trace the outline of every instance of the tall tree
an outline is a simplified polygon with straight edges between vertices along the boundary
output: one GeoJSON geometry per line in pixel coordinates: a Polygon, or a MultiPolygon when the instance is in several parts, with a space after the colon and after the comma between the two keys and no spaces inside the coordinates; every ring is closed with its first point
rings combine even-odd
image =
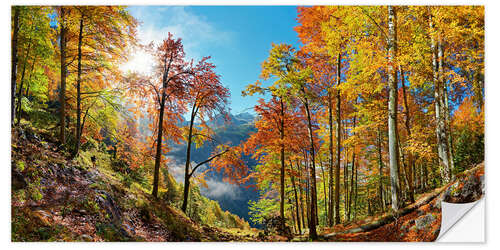
{"type": "Polygon", "coordinates": [[[215,65],[207,61],[210,58],[203,58],[193,70],[194,76],[192,82],[188,87],[187,103],[191,107],[191,111],[187,139],[187,145],[185,169],[184,180],[184,188],[182,210],[186,212],[189,193],[190,179],[198,168],[202,165],[209,162],[219,156],[220,156],[228,151],[223,151],[219,154],[213,156],[199,164],[191,168],[191,148],[194,136],[199,144],[208,139],[203,137],[210,137],[210,129],[207,123],[206,119],[214,119],[217,114],[227,116],[226,108],[229,96],[229,90],[223,86],[220,81],[220,76],[214,72],[215,65]],[[198,131],[194,126],[197,119],[201,123],[200,125],[206,132],[198,131]]]}
{"type": "Polygon", "coordinates": [[[391,189],[392,209],[396,212],[399,208],[399,162],[397,138],[398,134],[397,125],[397,89],[398,91],[396,64],[397,45],[396,26],[395,28],[396,20],[396,12],[393,6],[387,6],[388,16],[388,67],[387,72],[388,76],[389,96],[389,103],[388,101],[389,109],[388,125],[389,143],[389,164],[391,179],[391,189]]]}
{"type": "Polygon", "coordinates": [[[59,111],[59,141],[62,145],[66,143],[65,127],[66,121],[66,110],[65,112],[66,104],[66,88],[67,68],[66,57],[67,33],[67,18],[69,10],[66,10],[67,7],[61,6],[59,9],[59,16],[60,34],[59,38],[60,42],[60,76],[59,99],[60,108],[59,111]]]}
{"type": "Polygon", "coordinates": [[[13,15],[13,23],[12,32],[13,30],[11,41],[12,48],[11,49],[11,127],[14,123],[15,117],[15,94],[16,90],[17,72],[17,67],[18,59],[17,55],[18,51],[17,47],[18,45],[19,21],[20,11],[20,6],[12,6],[11,10],[14,14],[13,15]]]}

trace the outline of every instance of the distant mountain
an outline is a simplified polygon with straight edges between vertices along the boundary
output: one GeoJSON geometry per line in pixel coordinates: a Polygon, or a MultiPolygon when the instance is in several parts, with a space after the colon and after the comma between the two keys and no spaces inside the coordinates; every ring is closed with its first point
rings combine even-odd
{"type": "MultiPolygon", "coordinates": [[[[211,199],[218,201],[222,209],[227,210],[249,221],[249,217],[248,200],[258,200],[258,192],[254,189],[236,186],[223,181],[221,174],[214,172],[206,176],[208,188],[201,188],[201,193],[211,199]]],[[[247,140],[250,134],[256,130],[253,123],[255,117],[249,113],[242,113],[238,114],[230,114],[230,122],[225,122],[224,117],[220,116],[216,117],[209,125],[213,127],[215,132],[215,138],[218,143],[224,143],[232,145],[238,145],[243,141],[247,140]]],[[[172,150],[166,155],[175,161],[175,166],[169,166],[174,177],[181,183],[183,183],[183,174],[187,147],[184,143],[183,145],[172,145],[172,150]]],[[[191,157],[191,161],[200,162],[209,158],[217,144],[208,142],[200,148],[192,147],[191,157]]],[[[246,165],[252,168],[256,165],[255,161],[249,157],[244,158],[246,165]]],[[[188,124],[187,121],[182,124],[188,124]]]]}

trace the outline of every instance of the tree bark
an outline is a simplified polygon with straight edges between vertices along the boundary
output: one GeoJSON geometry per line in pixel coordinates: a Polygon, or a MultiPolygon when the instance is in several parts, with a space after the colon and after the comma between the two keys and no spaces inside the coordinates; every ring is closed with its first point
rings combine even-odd
{"type": "Polygon", "coordinates": [[[298,168],[299,178],[299,186],[300,204],[300,208],[301,212],[300,212],[302,219],[302,224],[304,228],[306,226],[304,212],[304,199],[303,201],[304,196],[303,192],[303,188],[301,184],[302,180],[302,170],[299,163],[298,158],[296,163],[298,168]]]}
{"type": "Polygon", "coordinates": [[[284,105],[283,100],[280,96],[280,161],[281,165],[280,172],[280,217],[283,218],[282,222],[284,223],[284,210],[285,190],[285,166],[284,135],[284,105]]]}
{"type": "Polygon", "coordinates": [[[191,113],[188,138],[187,145],[186,156],[184,186],[183,198],[182,211],[186,213],[187,204],[187,200],[189,195],[190,177],[189,179],[190,172],[189,174],[190,169],[191,157],[192,131],[193,132],[194,121],[196,116],[197,108],[196,103],[195,103],[192,108],[191,113]]]}
{"type": "Polygon", "coordinates": [[[15,125],[14,124],[15,118],[15,98],[17,78],[17,65],[18,61],[17,52],[18,37],[19,25],[19,14],[20,10],[18,6],[12,6],[12,11],[14,15],[13,25],[13,34],[11,44],[12,42],[11,61],[11,65],[12,63],[11,70],[11,126],[15,125]]]}
{"type": "Polygon", "coordinates": [[[378,157],[379,177],[379,197],[380,205],[383,212],[385,209],[385,203],[386,203],[384,198],[383,177],[384,177],[383,173],[383,169],[382,150],[382,145],[381,140],[382,142],[380,127],[377,127],[377,145],[378,157]]]}
{"type": "MultiPolygon", "coordinates": [[[[436,48],[442,46],[436,45],[435,37],[431,34],[432,69],[433,68],[434,97],[435,108],[436,128],[437,145],[439,158],[441,176],[444,182],[447,183],[451,180],[450,176],[449,155],[447,138],[446,131],[445,120],[443,116],[443,98],[442,91],[443,93],[442,82],[442,75],[441,77],[442,69],[442,49],[436,48]]],[[[429,18],[429,26],[431,31],[435,30],[432,18],[432,12],[429,18]]]]}
{"type": "MultiPolygon", "coordinates": [[[[299,212],[299,203],[297,190],[295,181],[294,174],[291,174],[291,180],[294,193],[295,198],[296,216],[297,220],[296,221],[297,225],[298,233],[301,234],[301,224],[299,212]]],[[[293,171],[293,164],[294,163],[290,162],[290,167],[293,171]]]]}
{"type": "MultiPolygon", "coordinates": [[[[311,218],[309,222],[309,234],[310,238],[314,240],[318,237],[316,229],[317,215],[317,195],[316,188],[315,157],[314,138],[313,134],[311,116],[307,97],[305,97],[304,104],[307,116],[308,124],[308,128],[310,144],[311,159],[312,165],[310,166],[311,196],[311,202],[310,206],[311,212],[311,218]]],[[[302,91],[305,95],[305,90],[303,87],[302,91]]]]}
{"type": "Polygon", "coordinates": [[[322,170],[323,186],[324,200],[325,218],[325,224],[327,224],[328,214],[327,194],[326,187],[326,178],[323,163],[320,156],[319,160],[320,162],[321,172],[322,170]]]}
{"type": "MultiPolygon", "coordinates": [[[[17,115],[19,119],[18,120],[18,126],[22,115],[22,104],[21,106],[23,96],[22,87],[22,85],[19,90],[18,97],[18,108],[17,115]]],[[[28,81],[27,80],[27,84],[26,97],[30,86],[29,83],[31,80],[34,69],[34,67],[36,63],[37,58],[36,55],[35,56],[33,59],[31,66],[31,68],[28,81]]],[[[23,73],[24,76],[24,73],[23,71],[23,73]]],[[[23,80],[22,82],[24,82],[23,80]]],[[[23,70],[24,71],[24,68],[23,70]]]]}
{"type": "Polygon", "coordinates": [[[66,144],[65,129],[65,103],[66,81],[67,70],[66,59],[66,45],[67,41],[66,34],[67,30],[66,25],[65,7],[61,7],[60,36],[60,82],[61,80],[60,87],[59,97],[60,107],[59,117],[60,121],[60,127],[59,140],[61,145],[66,144]]]}
{"type": "Polygon", "coordinates": [[[76,142],[74,156],[78,155],[80,147],[80,144],[82,132],[80,128],[81,126],[81,73],[82,69],[81,71],[82,65],[81,67],[82,51],[83,30],[84,24],[84,16],[82,12],[80,19],[79,33],[78,40],[78,49],[77,82],[77,109],[76,142]]]}
{"type": "Polygon", "coordinates": [[[334,177],[333,173],[334,163],[333,165],[334,160],[333,139],[333,104],[331,91],[329,89],[328,94],[328,102],[329,124],[329,152],[330,156],[329,161],[329,191],[328,196],[329,194],[328,219],[328,224],[331,228],[332,227],[334,222],[334,217],[333,213],[334,209],[333,188],[333,181],[334,177]]]}
{"type": "MultiPolygon", "coordinates": [[[[356,169],[355,163],[356,157],[356,155],[355,146],[353,146],[352,158],[351,169],[352,167],[351,174],[351,186],[349,198],[348,212],[347,217],[350,221],[351,215],[351,209],[352,201],[354,193],[354,177],[356,169]]],[[[356,116],[354,116],[353,121],[353,127],[355,130],[356,126],[356,116]]],[[[354,131],[353,133],[353,137],[355,135],[354,131]]]]}
{"type": "MultiPolygon", "coordinates": [[[[405,127],[407,132],[408,138],[411,138],[410,117],[409,105],[408,104],[407,97],[406,88],[404,80],[404,73],[401,67],[400,65],[400,71],[402,86],[403,96],[405,115],[405,127]]],[[[414,184],[414,168],[415,168],[413,159],[413,155],[411,152],[407,152],[408,158],[409,189],[410,201],[411,203],[415,202],[414,195],[415,191],[414,184]]]]}
{"type": "Polygon", "coordinates": [[[26,70],[26,66],[28,62],[30,51],[31,53],[31,46],[32,44],[31,39],[30,39],[25,58],[23,65],[23,68],[21,76],[19,89],[18,94],[17,112],[18,114],[16,126],[19,126],[21,118],[20,114],[21,112],[22,106],[21,108],[22,97],[22,93],[25,75],[26,70]]]}
{"type": "Polygon", "coordinates": [[[337,108],[336,121],[337,125],[336,132],[336,138],[337,156],[336,160],[335,185],[335,212],[334,210],[335,216],[335,224],[340,224],[340,165],[341,143],[341,108],[340,91],[339,87],[341,78],[341,53],[338,54],[337,63],[337,97],[336,110],[337,108]]]}
{"type": "Polygon", "coordinates": [[[396,34],[396,14],[394,9],[392,6],[388,6],[388,74],[389,96],[388,108],[389,108],[388,126],[389,136],[389,156],[390,160],[389,162],[391,177],[391,189],[392,209],[396,212],[399,208],[399,176],[398,165],[397,134],[397,74],[395,68],[394,68],[397,51],[396,42],[397,39],[396,34]]]}
{"type": "Polygon", "coordinates": [[[155,162],[154,172],[153,187],[152,193],[153,197],[158,198],[159,175],[159,170],[161,161],[162,153],[162,148],[163,126],[164,109],[165,105],[165,94],[163,90],[162,92],[161,101],[159,113],[158,128],[158,132],[156,149],[155,162]]]}

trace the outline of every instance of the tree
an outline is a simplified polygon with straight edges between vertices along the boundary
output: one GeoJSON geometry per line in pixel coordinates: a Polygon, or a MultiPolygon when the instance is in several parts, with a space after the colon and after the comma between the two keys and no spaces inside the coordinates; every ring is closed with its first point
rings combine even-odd
{"type": "Polygon", "coordinates": [[[228,152],[223,150],[220,154],[217,154],[191,168],[191,148],[193,137],[196,137],[197,144],[203,144],[201,143],[209,138],[203,138],[211,135],[207,123],[206,119],[214,119],[217,114],[227,115],[226,107],[228,102],[229,94],[229,90],[223,86],[220,81],[220,76],[214,72],[215,68],[214,64],[208,62],[208,56],[199,62],[193,70],[194,76],[191,83],[188,87],[187,102],[191,107],[191,111],[187,139],[187,147],[185,168],[184,181],[184,193],[182,206],[182,210],[186,212],[189,193],[190,179],[199,167],[228,152]],[[207,132],[196,131],[194,126],[196,118],[201,123],[200,126],[207,132]]]}
{"type": "Polygon", "coordinates": [[[60,105],[59,116],[59,127],[60,125],[59,140],[60,144],[64,145],[66,142],[65,128],[66,116],[65,105],[66,107],[66,82],[67,72],[66,51],[67,42],[68,42],[67,34],[68,16],[70,11],[65,9],[68,7],[61,6],[58,10],[59,12],[59,17],[60,33],[59,37],[60,43],[60,77],[59,100],[60,105]]]}
{"type": "Polygon", "coordinates": [[[17,47],[18,43],[19,24],[20,8],[19,6],[12,6],[11,11],[14,13],[13,18],[13,25],[12,30],[13,30],[11,42],[12,46],[11,51],[11,104],[11,126],[13,126],[15,118],[15,97],[17,77],[17,67],[18,59],[17,55],[18,51],[17,47]]]}
{"type": "Polygon", "coordinates": [[[99,97],[103,87],[111,86],[111,82],[104,83],[104,78],[110,79],[113,78],[120,80],[121,72],[118,71],[118,65],[127,59],[125,55],[128,49],[136,44],[135,34],[136,34],[137,21],[127,12],[123,6],[95,6],[90,7],[86,6],[73,7],[78,15],[77,19],[79,24],[77,28],[78,38],[77,54],[76,100],[76,142],[74,153],[76,156],[79,151],[82,134],[82,124],[81,120],[82,112],[82,99],[87,99],[89,102],[91,97],[99,97]],[[84,79],[82,79],[82,72],[86,73],[84,79]],[[82,86],[84,81],[86,86],[82,86]],[[80,90],[84,88],[83,92],[80,90]]]}
{"type": "Polygon", "coordinates": [[[392,209],[396,212],[399,208],[399,161],[397,141],[397,91],[398,87],[397,80],[397,73],[395,68],[396,64],[397,45],[396,44],[397,39],[396,34],[396,29],[395,25],[396,21],[396,12],[393,6],[387,6],[388,14],[388,67],[389,107],[388,129],[389,137],[389,164],[391,179],[391,187],[392,209]]]}
{"type": "Polygon", "coordinates": [[[182,136],[181,131],[178,125],[182,119],[181,115],[185,112],[185,100],[187,84],[192,78],[193,72],[192,67],[192,63],[185,60],[185,55],[182,43],[180,38],[174,39],[170,32],[167,38],[162,41],[159,45],[150,44],[147,48],[155,57],[154,72],[151,76],[142,76],[136,73],[129,74],[126,80],[129,86],[129,96],[135,96],[136,112],[146,111],[154,122],[149,125],[153,132],[150,141],[155,160],[152,195],[156,198],[158,197],[159,175],[159,171],[162,160],[162,155],[167,152],[168,147],[163,147],[163,143],[164,137],[178,143],[182,136]]]}

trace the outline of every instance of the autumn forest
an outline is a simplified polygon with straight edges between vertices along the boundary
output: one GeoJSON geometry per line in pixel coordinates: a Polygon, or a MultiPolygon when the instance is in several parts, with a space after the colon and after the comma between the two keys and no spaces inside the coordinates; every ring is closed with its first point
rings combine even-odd
{"type": "Polygon", "coordinates": [[[11,6],[11,117],[12,241],[434,241],[439,233],[442,201],[461,203],[478,200],[484,192],[484,6],[329,6],[295,7],[294,33],[298,42],[271,42],[252,82],[236,82],[244,91],[233,92],[218,69],[215,55],[189,55],[190,47],[174,30],[161,33],[162,41],[145,41],[138,36],[142,21],[125,6],[11,6]],[[238,190],[238,200],[208,195],[214,179],[238,190]],[[122,68],[139,51],[148,55],[148,72],[122,68]],[[256,100],[245,120],[231,110],[233,100],[256,100]]]}

